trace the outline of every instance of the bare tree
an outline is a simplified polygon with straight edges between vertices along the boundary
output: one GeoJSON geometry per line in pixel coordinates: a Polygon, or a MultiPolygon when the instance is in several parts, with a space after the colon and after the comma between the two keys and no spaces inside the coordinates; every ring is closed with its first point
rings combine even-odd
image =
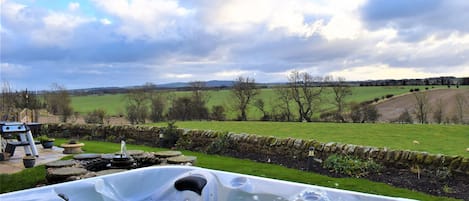
{"type": "Polygon", "coordinates": [[[223,106],[221,105],[215,105],[213,106],[212,107],[212,111],[211,116],[210,114],[212,120],[220,121],[224,121],[226,117],[225,118],[226,114],[225,116],[225,110],[223,106]]]}
{"type": "Polygon", "coordinates": [[[375,105],[370,104],[365,102],[358,104],[353,102],[349,104],[351,109],[350,113],[350,117],[354,123],[362,123],[369,122],[373,123],[377,121],[380,115],[377,110],[375,105]]]}
{"type": "Polygon", "coordinates": [[[292,91],[289,88],[285,87],[277,87],[279,88],[274,88],[274,92],[277,94],[278,100],[276,101],[278,105],[276,106],[280,109],[280,113],[281,119],[288,121],[292,121],[293,120],[293,116],[291,110],[291,106],[290,106],[293,99],[292,95],[292,91]]]}
{"type": "Polygon", "coordinates": [[[164,119],[164,108],[166,104],[165,103],[166,100],[164,98],[161,94],[161,93],[156,92],[158,93],[154,93],[151,97],[150,116],[151,121],[156,122],[163,121],[164,119]]]}
{"type": "Polygon", "coordinates": [[[249,104],[250,104],[252,99],[260,93],[259,89],[256,86],[255,80],[252,78],[247,77],[245,78],[241,76],[237,78],[236,79],[233,85],[232,93],[234,98],[235,104],[235,108],[239,111],[241,116],[239,118],[240,120],[245,121],[247,120],[247,108],[249,104]]]}
{"type": "Polygon", "coordinates": [[[395,122],[408,124],[412,124],[413,122],[412,116],[410,114],[407,108],[399,115],[399,117],[393,121],[395,122]]]}
{"type": "Polygon", "coordinates": [[[443,122],[444,118],[444,111],[443,109],[444,107],[442,99],[440,97],[436,103],[434,109],[435,107],[435,111],[433,113],[433,120],[436,122],[434,123],[441,124],[443,122]]]}
{"type": "Polygon", "coordinates": [[[468,104],[466,99],[462,93],[459,93],[455,95],[456,105],[456,111],[457,119],[459,123],[464,124],[464,111],[467,104],[468,104]]]}
{"type": "Polygon", "coordinates": [[[321,102],[321,94],[324,90],[324,86],[320,84],[323,80],[321,77],[314,77],[310,74],[306,72],[301,73],[297,71],[293,71],[288,77],[289,83],[289,87],[291,91],[292,98],[298,107],[299,121],[306,121],[311,122],[314,112],[318,109],[321,102]]]}
{"type": "Polygon", "coordinates": [[[261,118],[262,121],[269,121],[271,117],[270,116],[269,111],[268,113],[266,109],[265,108],[265,103],[263,99],[257,99],[253,104],[258,110],[262,112],[263,116],[261,118]]]}
{"type": "Polygon", "coordinates": [[[60,115],[61,117],[61,121],[65,123],[68,119],[73,113],[73,109],[71,106],[71,99],[69,94],[65,87],[56,83],[53,83],[51,89],[53,89],[49,92],[45,94],[45,98],[47,106],[47,110],[51,113],[55,115],[60,115]]]}
{"type": "Polygon", "coordinates": [[[15,106],[15,95],[13,92],[9,83],[5,81],[2,86],[1,98],[0,113],[0,121],[5,121],[16,120],[14,116],[15,106]]]}
{"type": "MultiPolygon", "coordinates": [[[[135,88],[129,91],[126,96],[126,106],[127,118],[130,122],[131,124],[135,124],[144,123],[148,115],[148,110],[147,106],[149,98],[148,99],[149,93],[149,88],[147,87],[143,87],[139,88],[135,88]]],[[[148,86],[150,85],[145,85],[148,86]]]]}
{"type": "Polygon", "coordinates": [[[209,97],[209,96],[205,90],[206,88],[206,83],[201,81],[195,81],[189,83],[192,91],[191,103],[193,112],[193,118],[201,120],[202,119],[209,119],[209,114],[208,109],[206,106],[207,101],[208,103],[209,97]]]}
{"type": "Polygon", "coordinates": [[[335,117],[337,122],[338,121],[345,122],[345,119],[343,115],[344,110],[346,106],[346,102],[345,101],[346,97],[352,95],[352,91],[350,86],[345,84],[345,78],[341,77],[338,77],[336,81],[332,83],[332,88],[334,95],[334,104],[337,108],[335,117]]]}
{"type": "Polygon", "coordinates": [[[423,124],[428,123],[428,114],[431,110],[427,94],[424,92],[417,92],[419,93],[414,93],[414,95],[416,102],[414,110],[414,112],[419,123],[423,124]]]}
{"type": "Polygon", "coordinates": [[[172,120],[182,120],[182,121],[195,119],[194,118],[194,111],[192,105],[192,100],[191,98],[186,96],[187,97],[179,97],[173,100],[171,108],[169,108],[168,114],[168,118],[172,120]]]}

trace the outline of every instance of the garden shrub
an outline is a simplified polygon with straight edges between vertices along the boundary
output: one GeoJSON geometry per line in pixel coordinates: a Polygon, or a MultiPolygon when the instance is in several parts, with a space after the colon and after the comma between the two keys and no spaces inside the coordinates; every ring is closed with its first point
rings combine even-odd
{"type": "Polygon", "coordinates": [[[327,122],[331,122],[335,120],[335,118],[337,111],[327,111],[329,112],[324,112],[320,114],[320,117],[321,121],[327,122]]]}
{"type": "Polygon", "coordinates": [[[345,156],[333,154],[328,157],[324,162],[323,167],[334,173],[343,174],[353,177],[357,178],[366,176],[370,173],[375,172],[379,172],[382,168],[382,166],[372,160],[362,160],[356,157],[350,156],[345,156]]]}
{"type": "Polygon", "coordinates": [[[229,145],[229,136],[225,134],[219,134],[217,137],[217,139],[211,143],[206,152],[209,154],[222,154],[224,149],[226,149],[229,145]]]}
{"type": "Polygon", "coordinates": [[[390,98],[394,96],[393,94],[388,94],[384,97],[389,98],[390,98]]]}
{"type": "Polygon", "coordinates": [[[214,105],[212,108],[212,114],[211,112],[210,116],[212,120],[220,121],[224,121],[226,119],[225,110],[223,106],[221,105],[214,105]]]}
{"type": "Polygon", "coordinates": [[[170,121],[169,123],[168,121],[168,126],[164,128],[163,129],[163,139],[159,139],[163,141],[162,146],[166,148],[170,148],[175,146],[179,138],[179,134],[176,124],[175,126],[175,121],[170,121]]]}
{"type": "Polygon", "coordinates": [[[104,119],[106,114],[106,111],[102,109],[95,109],[87,114],[84,119],[86,123],[97,124],[102,124],[104,123],[104,119]]]}

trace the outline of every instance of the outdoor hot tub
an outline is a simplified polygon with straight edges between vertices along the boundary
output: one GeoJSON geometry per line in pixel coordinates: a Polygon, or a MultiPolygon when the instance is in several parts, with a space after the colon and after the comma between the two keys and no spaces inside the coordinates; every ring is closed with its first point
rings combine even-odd
{"type": "Polygon", "coordinates": [[[78,200],[113,201],[130,200],[145,201],[156,200],[193,201],[197,200],[210,201],[223,201],[242,200],[265,201],[366,201],[410,200],[408,199],[382,196],[310,185],[232,173],[188,166],[157,166],[137,169],[124,172],[64,183],[4,194],[0,195],[1,201],[34,200],[67,200],[74,201],[78,200]]]}

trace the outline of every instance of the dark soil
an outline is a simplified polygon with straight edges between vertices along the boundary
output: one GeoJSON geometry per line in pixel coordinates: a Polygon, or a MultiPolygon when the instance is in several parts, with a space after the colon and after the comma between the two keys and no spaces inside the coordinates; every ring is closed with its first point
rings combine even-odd
{"type": "MultiPolygon", "coordinates": [[[[404,188],[425,193],[428,194],[438,196],[450,197],[469,201],[469,176],[464,174],[452,174],[443,171],[438,177],[436,171],[430,171],[426,170],[422,171],[418,174],[411,172],[410,168],[404,167],[397,168],[389,166],[385,166],[377,173],[370,173],[364,178],[372,181],[384,183],[400,188],[404,188]]],[[[225,154],[233,157],[242,158],[247,158],[259,162],[263,162],[277,164],[291,168],[299,169],[304,171],[309,171],[328,176],[340,178],[350,177],[347,175],[331,172],[327,169],[323,168],[321,163],[316,161],[313,162],[311,168],[308,170],[306,161],[294,159],[286,160],[282,157],[272,156],[270,161],[262,160],[257,160],[260,158],[266,158],[254,153],[248,154],[244,154],[237,152],[226,152],[225,154]]]]}
{"type": "MultiPolygon", "coordinates": [[[[397,187],[404,188],[438,196],[450,197],[469,201],[469,177],[462,175],[451,175],[444,178],[439,178],[430,172],[422,172],[420,175],[413,173],[408,169],[387,168],[382,169],[379,173],[373,173],[364,178],[374,181],[385,183],[397,187]]],[[[321,174],[333,177],[349,177],[346,175],[333,173],[328,170],[321,167],[319,163],[313,166],[312,171],[321,174]]]]}

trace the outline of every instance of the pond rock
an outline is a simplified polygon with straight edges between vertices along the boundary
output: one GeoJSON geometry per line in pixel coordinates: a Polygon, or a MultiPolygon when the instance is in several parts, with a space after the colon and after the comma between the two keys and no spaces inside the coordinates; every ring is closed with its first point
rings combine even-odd
{"type": "Polygon", "coordinates": [[[70,167],[75,165],[76,164],[75,161],[71,160],[58,160],[56,161],[50,162],[45,164],[45,167],[48,168],[55,168],[70,167]]]}
{"type": "Polygon", "coordinates": [[[156,156],[162,158],[166,158],[178,156],[182,155],[183,154],[179,151],[162,151],[154,153],[155,155],[156,156]]]}
{"type": "Polygon", "coordinates": [[[182,164],[189,163],[193,164],[196,160],[197,158],[194,156],[186,156],[180,155],[182,156],[171,157],[167,158],[167,163],[170,164],[182,164]]]}
{"type": "Polygon", "coordinates": [[[104,170],[96,172],[96,175],[99,176],[111,174],[122,172],[127,171],[127,169],[106,169],[108,170],[104,170]]]}
{"type": "Polygon", "coordinates": [[[87,154],[78,154],[74,156],[74,159],[79,160],[89,160],[99,158],[101,157],[101,154],[89,153],[85,153],[87,154]]]}

